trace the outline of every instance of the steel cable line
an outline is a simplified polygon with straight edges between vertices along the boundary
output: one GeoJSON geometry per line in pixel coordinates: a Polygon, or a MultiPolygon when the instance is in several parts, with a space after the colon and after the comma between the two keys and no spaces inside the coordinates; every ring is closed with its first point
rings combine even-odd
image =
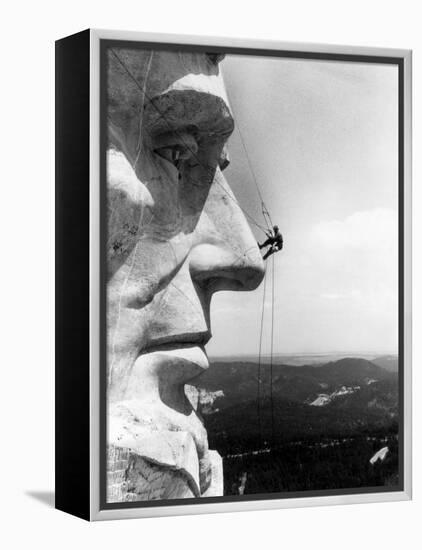
{"type": "MultiPolygon", "coordinates": [[[[254,181],[261,203],[261,208],[264,219],[268,230],[271,230],[273,226],[271,218],[267,208],[263,199],[263,197],[259,187],[255,173],[253,169],[249,154],[247,149],[245,143],[239,124],[237,122],[236,126],[241,142],[242,146],[244,150],[248,165],[254,181]]],[[[235,114],[234,109],[232,106],[233,114],[235,114]]]]}
{"type": "MultiPolygon", "coordinates": [[[[271,421],[271,447],[273,447],[275,438],[274,419],[273,382],[273,352],[274,330],[274,278],[275,274],[274,259],[274,255],[272,258],[272,275],[271,298],[271,337],[270,360],[270,399],[271,421]]],[[[258,372],[257,395],[257,407],[260,441],[262,442],[261,397],[261,377],[262,343],[265,305],[266,287],[267,277],[265,271],[264,279],[263,302],[262,301],[261,321],[259,345],[258,372]]],[[[261,206],[263,217],[269,231],[273,229],[273,223],[269,212],[267,208],[260,189],[240,127],[238,122],[236,126],[240,139],[254,183],[261,201],[261,206]]],[[[229,101],[235,118],[234,108],[227,91],[229,101]]]]}
{"type": "MultiPolygon", "coordinates": [[[[259,197],[261,201],[261,211],[264,219],[267,226],[267,230],[270,231],[272,230],[273,224],[268,210],[263,199],[260,189],[258,185],[254,170],[253,170],[249,155],[240,128],[239,123],[234,126],[236,126],[247,160],[259,197]]],[[[234,110],[232,106],[233,113],[234,115],[234,110]]]]}
{"type": "MultiPolygon", "coordinates": [[[[176,130],[142,87],[123,61],[113,49],[109,49],[128,75],[133,81],[146,100],[150,103],[160,116],[166,123],[171,131],[178,136],[181,142],[197,162],[204,170],[206,174],[213,175],[213,180],[222,188],[224,192],[240,209],[251,222],[265,233],[272,228],[272,221],[268,210],[263,199],[251,162],[240,128],[237,128],[247,160],[261,203],[262,213],[267,226],[267,230],[260,224],[246,211],[242,208],[237,200],[231,196],[218,180],[219,174],[217,170],[212,167],[204,166],[196,154],[183,139],[179,132],[176,130]]],[[[270,360],[270,396],[271,418],[271,443],[273,446],[274,440],[274,417],[273,394],[273,346],[274,324],[274,256],[272,262],[271,312],[271,337],[270,360]]],[[[262,440],[262,432],[260,402],[260,396],[262,345],[266,289],[266,271],[264,277],[264,287],[261,319],[259,352],[257,397],[258,405],[258,416],[260,437],[262,440]]]]}
{"type": "MultiPolygon", "coordinates": [[[[267,226],[268,230],[271,230],[273,226],[272,220],[262,195],[250,157],[243,136],[239,123],[237,123],[236,126],[240,139],[247,161],[256,188],[261,202],[261,208],[264,219],[267,226]]],[[[236,120],[233,104],[230,97],[228,89],[227,90],[227,94],[230,105],[236,120]]]]}
{"type": "Polygon", "coordinates": [[[273,351],[274,329],[274,277],[275,273],[274,262],[274,254],[272,257],[272,281],[271,304],[271,336],[270,359],[270,397],[271,419],[271,446],[275,445],[274,444],[274,413],[273,390],[273,351]]]}
{"type": "Polygon", "coordinates": [[[262,444],[262,434],[261,411],[261,407],[260,403],[261,397],[261,367],[262,345],[263,330],[264,320],[265,302],[267,277],[266,276],[267,272],[265,270],[264,279],[264,283],[262,304],[261,317],[261,322],[259,344],[258,371],[257,390],[257,409],[259,430],[260,444],[262,444]]]}

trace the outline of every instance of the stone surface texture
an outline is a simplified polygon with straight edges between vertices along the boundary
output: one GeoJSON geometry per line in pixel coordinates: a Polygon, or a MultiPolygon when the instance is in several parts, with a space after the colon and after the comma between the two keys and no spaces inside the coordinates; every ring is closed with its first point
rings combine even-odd
{"type": "Polygon", "coordinates": [[[239,205],[222,173],[229,161],[225,143],[235,127],[218,64],[222,56],[115,47],[108,50],[108,108],[107,187],[108,221],[107,254],[108,275],[107,288],[107,435],[108,441],[107,502],[215,496],[223,494],[222,462],[217,452],[208,450],[207,435],[198,408],[198,398],[191,382],[209,367],[205,346],[211,336],[210,304],[213,293],[220,290],[253,290],[263,278],[263,265],[255,240],[239,205]]]}

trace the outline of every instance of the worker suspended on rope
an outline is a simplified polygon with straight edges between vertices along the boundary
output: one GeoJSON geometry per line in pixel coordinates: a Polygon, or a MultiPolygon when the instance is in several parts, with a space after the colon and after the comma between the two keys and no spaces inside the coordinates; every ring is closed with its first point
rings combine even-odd
{"type": "Polygon", "coordinates": [[[261,249],[267,246],[270,246],[263,257],[264,260],[276,252],[282,250],[283,246],[283,238],[281,233],[277,225],[274,225],[272,231],[265,232],[268,238],[263,244],[258,243],[259,248],[261,249]]]}

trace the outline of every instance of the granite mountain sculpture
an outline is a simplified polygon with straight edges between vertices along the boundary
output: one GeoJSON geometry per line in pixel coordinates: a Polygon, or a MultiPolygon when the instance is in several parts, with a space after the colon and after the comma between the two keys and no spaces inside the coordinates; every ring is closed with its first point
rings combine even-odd
{"type": "Polygon", "coordinates": [[[247,222],[222,173],[228,162],[226,143],[234,125],[218,63],[223,56],[216,54],[156,51],[133,48],[110,48],[108,52],[107,152],[108,224],[107,257],[108,274],[107,289],[107,439],[108,443],[107,502],[222,495],[222,465],[218,453],[209,450],[206,431],[195,409],[195,400],[187,397],[184,386],[208,368],[205,346],[211,336],[210,304],[213,293],[222,290],[253,290],[262,281],[264,267],[256,243],[247,222]]]}

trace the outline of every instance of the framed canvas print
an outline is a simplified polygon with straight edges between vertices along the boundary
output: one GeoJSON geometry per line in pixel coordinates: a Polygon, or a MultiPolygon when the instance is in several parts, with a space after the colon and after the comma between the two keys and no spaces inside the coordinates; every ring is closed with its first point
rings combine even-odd
{"type": "Polygon", "coordinates": [[[410,278],[411,124],[411,55],[410,51],[87,30],[56,42],[56,241],[57,245],[56,394],[56,507],[90,520],[411,499],[411,282],[410,278]]]}

